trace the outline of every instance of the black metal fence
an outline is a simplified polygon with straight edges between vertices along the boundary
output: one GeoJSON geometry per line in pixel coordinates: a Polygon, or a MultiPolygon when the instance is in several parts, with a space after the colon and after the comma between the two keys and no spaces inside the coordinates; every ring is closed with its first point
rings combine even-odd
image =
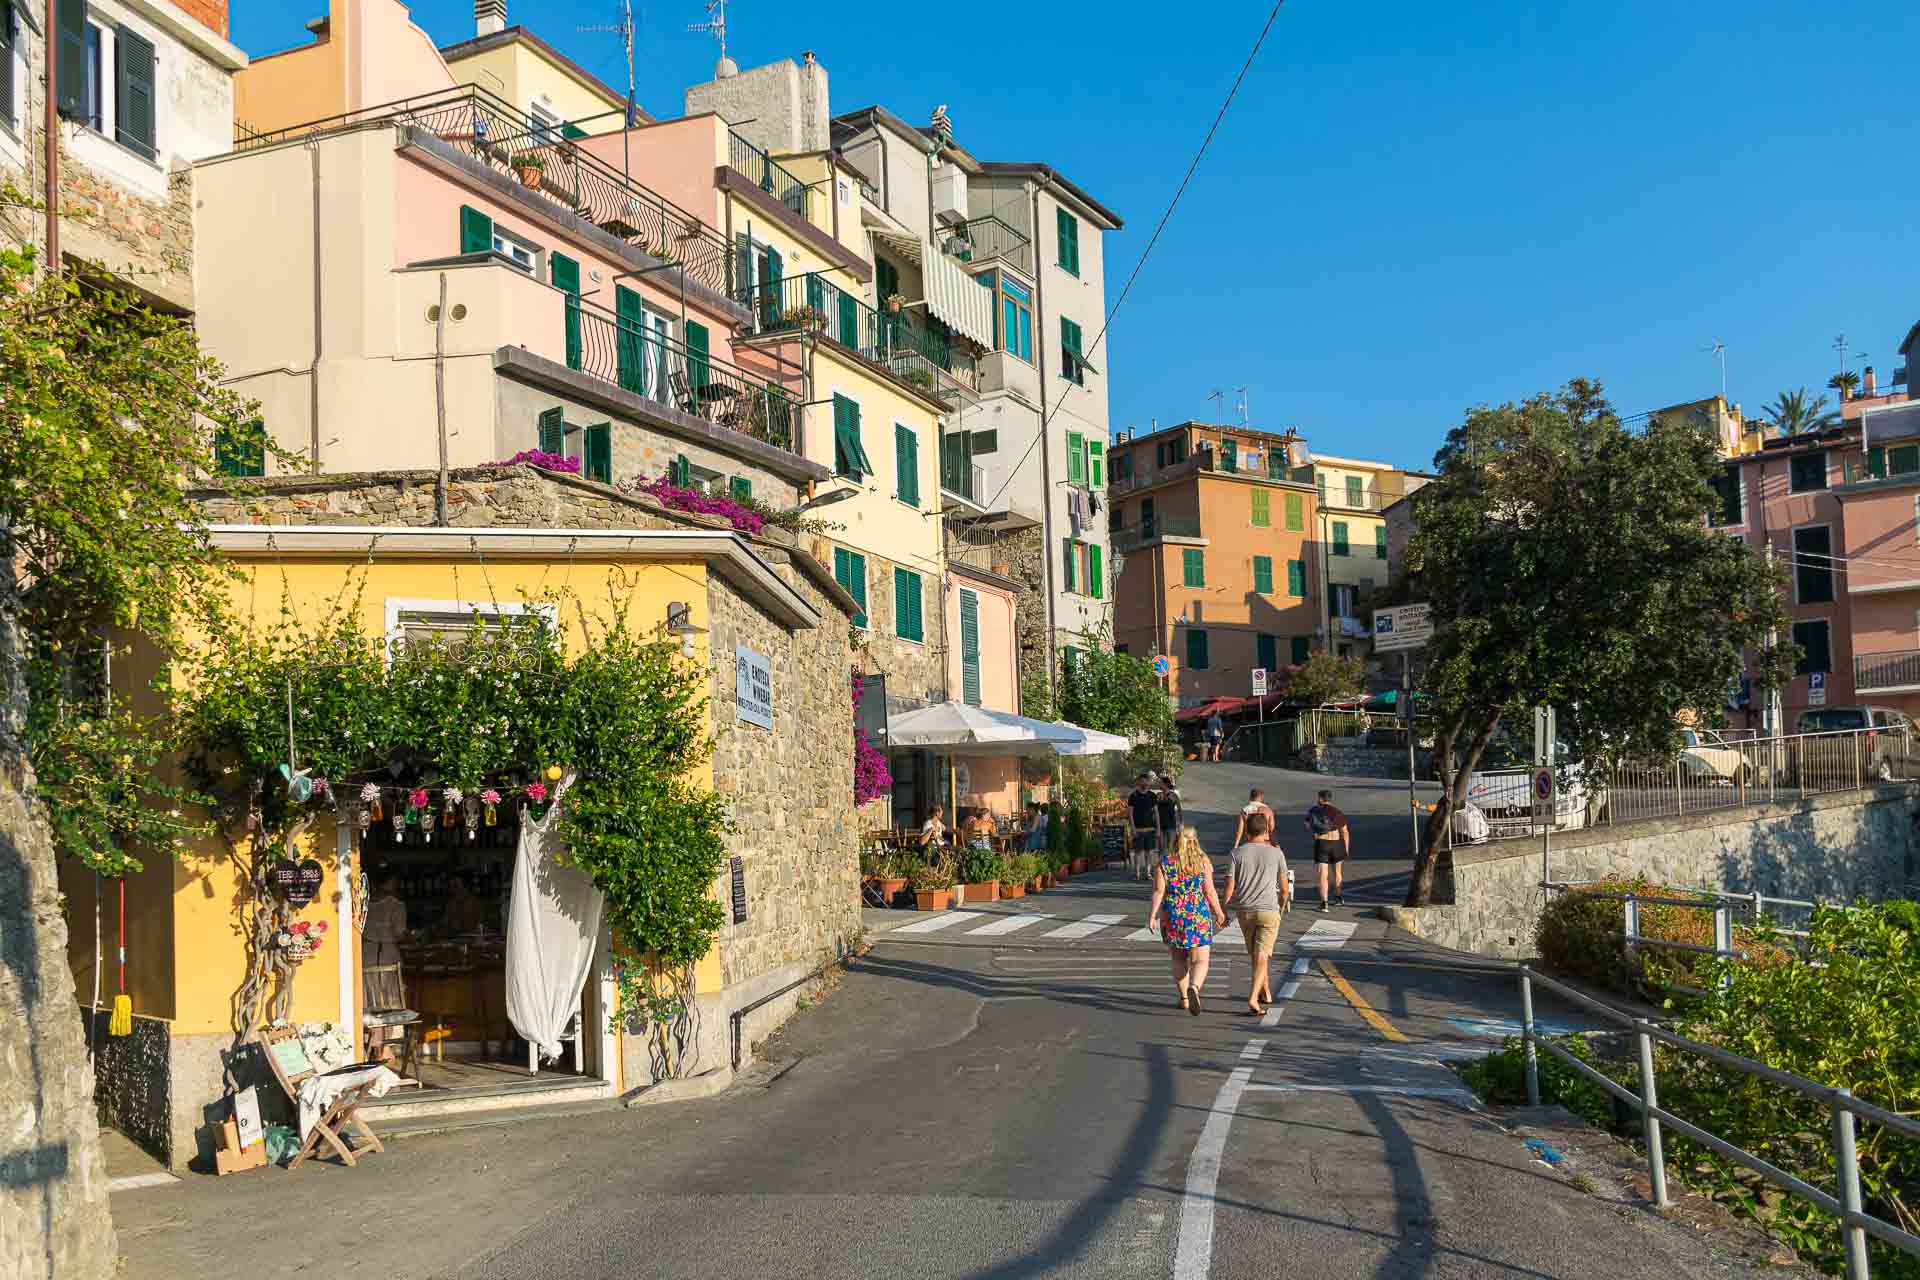
{"type": "Polygon", "coordinates": [[[729,130],[729,166],[753,182],[791,211],[803,219],[808,217],[811,192],[806,184],[762,150],[737,133],[729,130]]]}

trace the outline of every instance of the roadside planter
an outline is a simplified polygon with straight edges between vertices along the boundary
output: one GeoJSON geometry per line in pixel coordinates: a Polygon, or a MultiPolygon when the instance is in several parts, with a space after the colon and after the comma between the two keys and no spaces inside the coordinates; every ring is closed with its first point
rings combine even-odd
{"type": "Polygon", "coordinates": [[[948,889],[916,890],[915,895],[917,909],[923,911],[938,911],[947,910],[951,905],[952,892],[948,889]]]}
{"type": "Polygon", "coordinates": [[[997,901],[999,896],[999,885],[997,881],[988,880],[964,883],[958,886],[960,895],[959,901],[962,905],[997,901]]]}

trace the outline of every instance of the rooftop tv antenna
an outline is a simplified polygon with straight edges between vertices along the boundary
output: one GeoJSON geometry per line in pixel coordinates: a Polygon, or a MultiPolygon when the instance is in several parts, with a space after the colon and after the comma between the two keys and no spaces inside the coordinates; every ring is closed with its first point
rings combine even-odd
{"type": "Polygon", "coordinates": [[[576,29],[579,33],[615,34],[621,37],[625,53],[629,86],[625,110],[623,137],[623,178],[630,178],[630,142],[626,131],[634,128],[637,122],[636,86],[634,55],[634,24],[631,0],[619,0],[619,21],[614,23],[583,26],[576,29]]]}
{"type": "Polygon", "coordinates": [[[1237,409],[1240,416],[1241,424],[1244,428],[1249,425],[1248,399],[1248,387],[1242,386],[1235,388],[1237,396],[1237,409]]]}
{"type": "Polygon", "coordinates": [[[695,33],[711,32],[719,42],[720,56],[715,67],[715,79],[730,78],[738,74],[738,67],[726,54],[726,0],[707,0],[705,7],[707,13],[711,16],[709,22],[689,25],[688,30],[695,33]]]}
{"type": "Polygon", "coordinates": [[[1704,350],[1711,352],[1718,360],[1720,375],[1720,397],[1724,402],[1727,392],[1726,369],[1726,348],[1724,342],[1716,338],[1704,350]]]}
{"type": "MultiPolygon", "coordinates": [[[[1838,372],[1845,372],[1850,359],[1847,350],[1848,344],[1846,335],[1842,333],[1835,337],[1832,346],[1836,350],[1838,361],[1838,372]]],[[[1861,352],[1853,352],[1850,357],[1854,360],[1863,360],[1867,357],[1867,353],[1861,352]]]]}

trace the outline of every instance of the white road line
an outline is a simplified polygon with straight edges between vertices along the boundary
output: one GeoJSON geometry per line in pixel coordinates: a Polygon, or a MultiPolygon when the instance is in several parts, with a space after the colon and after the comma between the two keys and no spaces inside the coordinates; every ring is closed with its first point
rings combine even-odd
{"type": "Polygon", "coordinates": [[[927,933],[943,930],[960,923],[981,918],[985,912],[951,911],[890,930],[891,934],[927,933]]]}
{"type": "Polygon", "coordinates": [[[1284,1001],[1287,997],[1283,987],[1283,994],[1279,1000],[1269,1006],[1260,1023],[1261,1028],[1269,1028],[1277,1025],[1281,1018],[1285,1005],[1284,1001]]]}
{"type": "Polygon", "coordinates": [[[1189,1161],[1181,1209],[1180,1229],[1174,1259],[1173,1280],[1206,1280],[1210,1272],[1216,1189],[1228,1132],[1241,1095],[1248,1086],[1254,1067],[1248,1066],[1234,1069],[1219,1089],[1189,1161]]]}
{"type": "Polygon", "coordinates": [[[1384,1085],[1322,1085],[1287,1083],[1270,1084],[1242,1084],[1242,1091],[1336,1093],[1390,1095],[1438,1098],[1457,1102],[1471,1110],[1481,1110],[1481,1103],[1471,1091],[1463,1088],[1384,1085]]]}
{"type": "Polygon", "coordinates": [[[1282,1002],[1291,1000],[1297,992],[1300,982],[1296,979],[1285,982],[1279,990],[1277,999],[1282,1002]]]}
{"type": "Polygon", "coordinates": [[[1061,926],[1041,936],[1048,938],[1076,939],[1089,936],[1111,926],[1121,923],[1126,918],[1122,914],[1098,914],[1061,926]]]}
{"type": "Polygon", "coordinates": [[[1308,971],[1311,962],[1305,957],[1298,957],[1291,963],[1290,972],[1295,977],[1305,975],[1308,971]]]}
{"type": "Polygon", "coordinates": [[[1269,1042],[1265,1039],[1256,1038],[1249,1041],[1239,1056],[1242,1061],[1257,1060],[1261,1055],[1269,1042]]]}
{"type": "Polygon", "coordinates": [[[1150,926],[1144,926],[1124,936],[1123,942],[1158,940],[1159,936],[1150,926]]]}
{"type": "Polygon", "coordinates": [[[111,1179],[108,1188],[110,1194],[148,1187],[174,1184],[181,1180],[169,1173],[156,1171],[143,1174],[125,1175],[111,1179]]]}
{"type": "Polygon", "coordinates": [[[1357,925],[1349,921],[1335,921],[1323,920],[1314,923],[1298,941],[1296,947],[1302,950],[1319,950],[1338,949],[1356,932],[1357,925]]]}
{"type": "Polygon", "coordinates": [[[966,931],[969,936],[1001,935],[1014,932],[1018,930],[1054,917],[1048,912],[1023,915],[1009,915],[966,931]]]}

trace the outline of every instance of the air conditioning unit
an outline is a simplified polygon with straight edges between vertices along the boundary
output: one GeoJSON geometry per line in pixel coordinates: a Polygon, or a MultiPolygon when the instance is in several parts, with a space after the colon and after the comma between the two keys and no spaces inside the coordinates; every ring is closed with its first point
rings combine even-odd
{"type": "Polygon", "coordinates": [[[943,163],[934,170],[932,181],[932,202],[934,215],[937,220],[950,224],[961,224],[969,221],[967,180],[965,173],[955,164],[943,163]]]}

